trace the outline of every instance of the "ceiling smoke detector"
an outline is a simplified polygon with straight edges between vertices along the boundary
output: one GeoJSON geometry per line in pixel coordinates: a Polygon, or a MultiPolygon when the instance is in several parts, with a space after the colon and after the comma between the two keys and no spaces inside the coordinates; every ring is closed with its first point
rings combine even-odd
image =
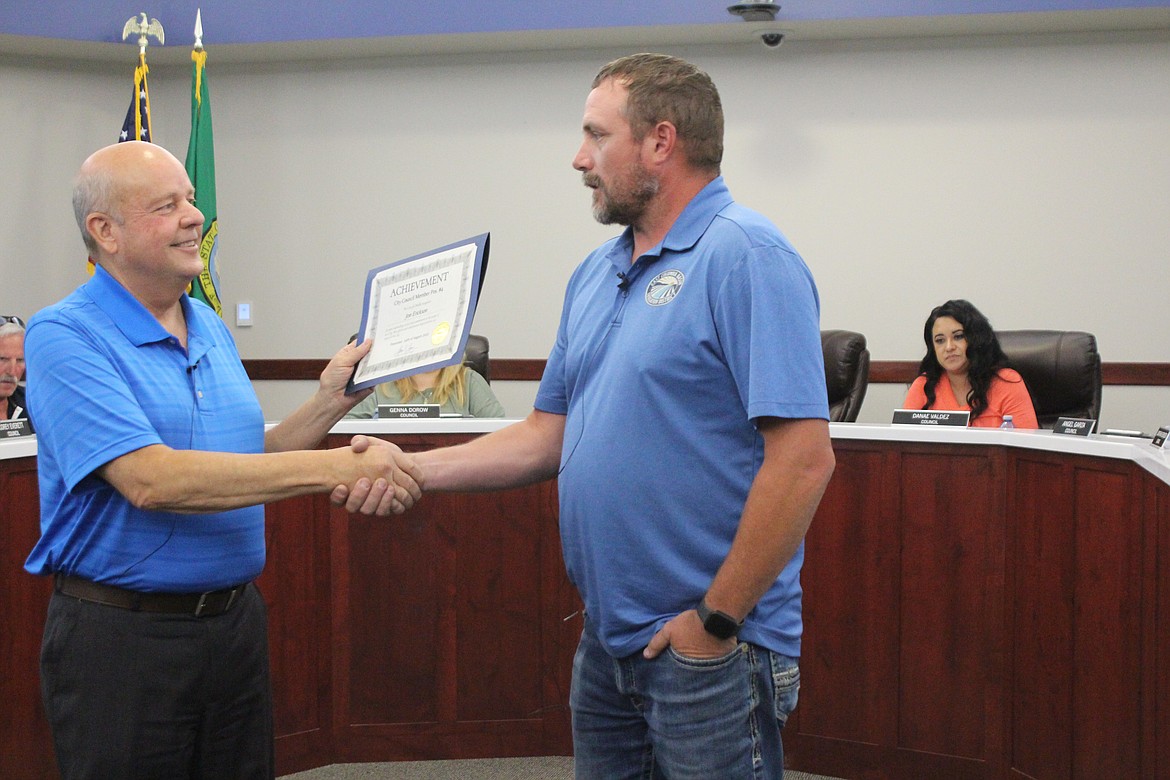
{"type": "Polygon", "coordinates": [[[761,2],[741,3],[729,6],[727,9],[730,14],[739,16],[746,22],[773,22],[781,6],[769,0],[761,2]]]}
{"type": "Polygon", "coordinates": [[[731,14],[741,17],[745,21],[754,24],[753,33],[768,48],[775,49],[781,45],[787,31],[775,21],[776,14],[780,9],[779,3],[765,1],[761,2],[743,3],[729,6],[727,10],[731,14]]]}

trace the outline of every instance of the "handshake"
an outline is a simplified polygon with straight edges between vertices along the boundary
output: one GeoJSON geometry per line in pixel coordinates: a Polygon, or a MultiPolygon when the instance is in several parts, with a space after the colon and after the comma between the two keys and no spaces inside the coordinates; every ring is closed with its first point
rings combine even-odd
{"type": "Polygon", "coordinates": [[[387,516],[391,514],[401,514],[412,507],[421,497],[425,482],[423,471],[411,456],[392,443],[362,435],[353,436],[349,447],[341,447],[331,451],[341,461],[336,478],[337,483],[330,495],[331,503],[336,506],[344,506],[348,512],[366,515],[387,516]]]}

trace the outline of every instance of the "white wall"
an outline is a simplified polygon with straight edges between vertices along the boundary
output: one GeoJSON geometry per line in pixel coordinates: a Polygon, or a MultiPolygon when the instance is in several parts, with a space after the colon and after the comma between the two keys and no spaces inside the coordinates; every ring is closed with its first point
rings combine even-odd
{"type": "MultiPolygon", "coordinates": [[[[1170,333],[1164,313],[1170,222],[1170,33],[1160,33],[788,43],[775,53],[754,45],[684,47],[670,50],[707,68],[722,92],[727,120],[726,178],[738,200],[770,215],[801,250],[817,278],[822,296],[822,325],[863,331],[875,360],[919,359],[921,323],[931,307],[950,297],[969,297],[1001,328],[1051,327],[1094,331],[1106,361],[1170,361],[1170,333]]],[[[247,358],[323,357],[357,328],[363,279],[368,268],[490,229],[493,255],[474,329],[491,337],[493,357],[544,358],[552,341],[567,275],[584,254],[614,231],[593,222],[579,176],[570,168],[588,84],[600,64],[627,51],[574,51],[263,65],[217,64],[213,47],[209,63],[215,124],[223,299],[253,301],[255,326],[236,330],[241,352],[247,358]]],[[[0,58],[0,264],[0,311],[27,314],[59,298],[83,280],[84,255],[68,208],[71,177],[86,154],[115,137],[129,99],[130,64],[26,62],[0,58]]],[[[189,66],[155,65],[150,73],[155,140],[183,157],[189,129],[189,66]]],[[[1170,390],[1107,387],[1102,424],[1151,430],[1170,420],[1170,390]]],[[[268,417],[284,416],[304,383],[260,383],[268,417]]],[[[861,419],[884,422],[901,390],[873,388],[861,419]]],[[[531,383],[500,383],[510,417],[524,415],[531,400],[531,383]]]]}

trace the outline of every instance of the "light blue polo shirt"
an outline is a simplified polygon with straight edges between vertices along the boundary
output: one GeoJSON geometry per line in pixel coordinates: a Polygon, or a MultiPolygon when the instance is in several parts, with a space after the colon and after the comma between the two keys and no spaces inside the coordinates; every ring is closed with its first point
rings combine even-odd
{"type": "MultiPolygon", "coordinates": [[[[631,265],[631,230],[595,250],[575,271],[568,286],[561,321],[534,405],[542,411],[566,415],[559,485],[561,534],[567,569],[610,653],[617,658],[641,651],[664,622],[697,604],[729,551],[750,488],[763,459],[763,440],[753,421],[761,417],[828,419],[828,410],[819,327],[819,299],[810,271],[783,235],[765,218],[734,203],[721,177],[708,184],[684,210],[662,243],[631,265]],[[619,271],[631,280],[621,290],[619,271]]],[[[741,638],[796,658],[800,648],[802,547],[746,620],[741,638]]]]}
{"type": "Polygon", "coordinates": [[[91,279],[64,300],[37,313],[29,322],[25,345],[28,376],[27,403],[37,428],[42,535],[24,565],[33,574],[65,573],[140,591],[201,592],[250,581],[260,573],[265,561],[263,506],[207,514],[184,514],[138,510],[94,472],[99,466],[147,445],[164,444],[173,448],[256,454],[264,450],[264,417],[228,329],[211,308],[184,295],[181,301],[189,329],[187,350],[124,288],[99,266],[91,279]]]}

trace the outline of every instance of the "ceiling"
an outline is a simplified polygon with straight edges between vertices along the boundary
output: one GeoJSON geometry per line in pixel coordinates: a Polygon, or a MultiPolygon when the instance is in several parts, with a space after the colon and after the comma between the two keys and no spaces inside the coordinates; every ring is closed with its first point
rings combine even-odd
{"type": "Polygon", "coordinates": [[[811,0],[780,0],[775,22],[745,22],[728,12],[729,0],[593,0],[557,4],[548,0],[478,0],[474,2],[405,2],[401,0],[304,0],[274,13],[271,0],[141,0],[134,4],[121,0],[0,0],[0,54],[76,59],[123,60],[136,37],[122,43],[123,26],[142,11],[163,23],[166,44],[150,43],[151,63],[185,62],[193,37],[196,8],[201,10],[205,46],[221,61],[287,60],[441,53],[555,49],[641,45],[751,43],[764,31],[782,31],[787,41],[894,37],[1170,30],[1170,0],[811,0]]]}

